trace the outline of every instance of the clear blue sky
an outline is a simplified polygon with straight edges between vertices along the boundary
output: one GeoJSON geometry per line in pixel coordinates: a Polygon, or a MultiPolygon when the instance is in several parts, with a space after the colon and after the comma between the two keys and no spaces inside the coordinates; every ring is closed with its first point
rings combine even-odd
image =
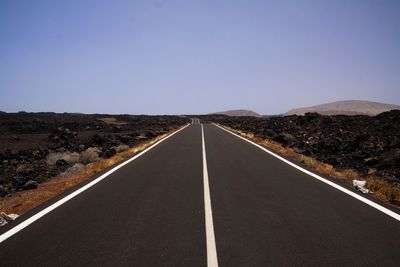
{"type": "Polygon", "coordinates": [[[120,1],[82,0],[76,1],[0,0],[0,111],[40,111],[104,113],[160,114],[204,113],[229,109],[246,108],[265,114],[283,113],[291,108],[347,99],[359,99],[400,104],[400,1],[339,0],[315,1],[310,0],[276,1],[229,0],[219,1],[167,0],[120,1]]]}

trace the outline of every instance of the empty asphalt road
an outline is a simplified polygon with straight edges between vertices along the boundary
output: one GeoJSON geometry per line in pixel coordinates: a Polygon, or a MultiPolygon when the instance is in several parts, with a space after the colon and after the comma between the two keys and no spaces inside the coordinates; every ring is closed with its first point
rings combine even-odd
{"type": "MultiPolygon", "coordinates": [[[[0,266],[224,266],[400,266],[400,222],[377,209],[293,167],[238,137],[210,124],[203,125],[196,122],[162,142],[131,162],[120,168],[99,182],[9,237],[0,243],[0,266]]],[[[25,215],[0,230],[3,237],[9,230],[50,206],[55,200],[25,215]]]]}

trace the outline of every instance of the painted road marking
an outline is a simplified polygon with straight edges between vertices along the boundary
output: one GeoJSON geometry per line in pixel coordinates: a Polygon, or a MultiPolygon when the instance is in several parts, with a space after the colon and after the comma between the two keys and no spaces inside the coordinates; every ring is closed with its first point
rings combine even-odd
{"type": "Polygon", "coordinates": [[[204,136],[203,124],[201,124],[202,136],[202,145],[203,167],[203,175],[204,193],[205,215],[206,236],[207,252],[207,267],[218,267],[217,253],[215,240],[214,229],[212,214],[211,202],[209,184],[207,164],[206,157],[205,143],[204,136]]]}
{"type": "Polygon", "coordinates": [[[374,208],[399,221],[400,221],[400,215],[374,202],[347,189],[318,175],[307,170],[293,163],[274,153],[265,148],[260,145],[253,142],[218,125],[214,123],[214,125],[225,131],[250,143],[282,161],[295,168],[333,187],[357,199],[374,208]]]}
{"type": "Polygon", "coordinates": [[[96,184],[107,177],[111,174],[127,164],[141,156],[162,142],[166,140],[172,136],[186,128],[189,124],[174,132],[162,139],[157,142],[138,154],[126,161],[116,166],[86,185],[80,188],[68,195],[46,208],[32,216],[1,235],[0,238],[0,243],[1,243],[10,237],[17,233],[31,224],[42,217],[63,204],[96,184]]]}

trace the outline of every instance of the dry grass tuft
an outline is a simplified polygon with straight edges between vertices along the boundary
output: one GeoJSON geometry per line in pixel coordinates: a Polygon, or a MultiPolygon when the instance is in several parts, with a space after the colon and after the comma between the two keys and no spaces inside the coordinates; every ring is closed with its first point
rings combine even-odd
{"type": "Polygon", "coordinates": [[[337,172],[332,165],[321,162],[315,167],[315,168],[317,172],[318,172],[322,174],[326,174],[332,176],[337,176],[338,174],[337,172]]]}
{"type": "Polygon", "coordinates": [[[121,152],[120,154],[119,152],[119,156],[123,159],[125,159],[129,157],[129,153],[125,152],[121,152]]]}
{"type": "Polygon", "coordinates": [[[127,145],[121,145],[114,147],[114,148],[117,153],[122,152],[129,149],[129,146],[127,145]]]}
{"type": "Polygon", "coordinates": [[[316,168],[318,163],[317,162],[314,158],[308,156],[302,155],[300,157],[301,162],[302,162],[307,166],[311,168],[316,168]]]}
{"type": "Polygon", "coordinates": [[[291,148],[286,148],[284,152],[284,155],[291,158],[295,156],[296,154],[295,150],[291,148]]]}
{"type": "Polygon", "coordinates": [[[400,188],[397,186],[391,184],[384,180],[373,177],[369,177],[368,179],[367,177],[367,188],[372,191],[375,195],[377,197],[381,200],[385,202],[388,202],[396,205],[400,205],[400,188]]]}
{"type": "Polygon", "coordinates": [[[337,174],[338,178],[340,178],[350,180],[354,180],[354,179],[358,180],[362,179],[360,175],[357,171],[350,169],[343,169],[345,170],[338,171],[337,174]]]}

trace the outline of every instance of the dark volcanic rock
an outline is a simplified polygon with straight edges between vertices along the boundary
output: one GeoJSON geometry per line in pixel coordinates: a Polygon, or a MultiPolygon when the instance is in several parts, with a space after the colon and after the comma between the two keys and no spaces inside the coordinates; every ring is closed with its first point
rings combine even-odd
{"type": "Polygon", "coordinates": [[[374,164],[377,168],[382,169],[394,167],[395,168],[400,169],[400,149],[396,148],[394,148],[384,153],[377,159],[376,160],[375,164],[374,164]]]}
{"type": "Polygon", "coordinates": [[[156,133],[153,131],[148,131],[148,133],[147,131],[145,135],[146,137],[146,138],[150,139],[156,136],[156,133]]]}
{"type": "Polygon", "coordinates": [[[23,187],[22,190],[36,189],[38,186],[38,182],[37,182],[33,180],[30,180],[26,182],[23,187]]]}
{"type": "Polygon", "coordinates": [[[76,163],[85,164],[97,160],[97,156],[108,158],[116,154],[115,148],[124,145],[133,146],[137,143],[165,132],[189,122],[189,118],[176,116],[101,115],[102,114],[88,115],[81,114],[33,113],[22,112],[24,113],[0,113],[0,196],[14,191],[33,186],[66,171],[76,163]],[[86,151],[90,147],[95,147],[102,152],[98,156],[96,151],[86,151]],[[48,161],[49,156],[54,158],[48,161]]]}
{"type": "Polygon", "coordinates": [[[27,181],[27,177],[22,176],[21,174],[18,174],[14,176],[13,175],[12,182],[14,186],[17,190],[21,189],[27,181]]]}
{"type": "Polygon", "coordinates": [[[288,133],[282,133],[273,137],[272,140],[276,141],[277,142],[281,143],[285,145],[289,145],[293,144],[296,140],[296,138],[292,135],[288,133]]]}
{"type": "Polygon", "coordinates": [[[58,170],[60,173],[65,171],[70,167],[73,165],[71,164],[66,161],[62,159],[56,161],[56,166],[58,170]]]}
{"type": "Polygon", "coordinates": [[[0,185],[0,197],[3,197],[9,194],[10,193],[8,189],[4,186],[0,185]]]}
{"type": "Polygon", "coordinates": [[[294,116],[263,118],[239,118],[223,116],[206,116],[202,120],[217,122],[233,128],[252,133],[256,136],[276,141],[294,149],[303,154],[314,157],[321,161],[331,164],[335,167],[343,169],[350,168],[357,170],[366,176],[370,171],[379,176],[385,177],[392,181],[396,180],[400,182],[400,110],[394,110],[389,112],[385,112],[373,117],[361,115],[353,116],[338,115],[332,116],[325,116],[314,113],[308,113],[303,116],[294,116]]]}
{"type": "Polygon", "coordinates": [[[116,154],[116,150],[113,148],[109,148],[111,149],[106,149],[106,150],[100,153],[100,157],[105,158],[109,158],[115,155],[116,154]]]}

